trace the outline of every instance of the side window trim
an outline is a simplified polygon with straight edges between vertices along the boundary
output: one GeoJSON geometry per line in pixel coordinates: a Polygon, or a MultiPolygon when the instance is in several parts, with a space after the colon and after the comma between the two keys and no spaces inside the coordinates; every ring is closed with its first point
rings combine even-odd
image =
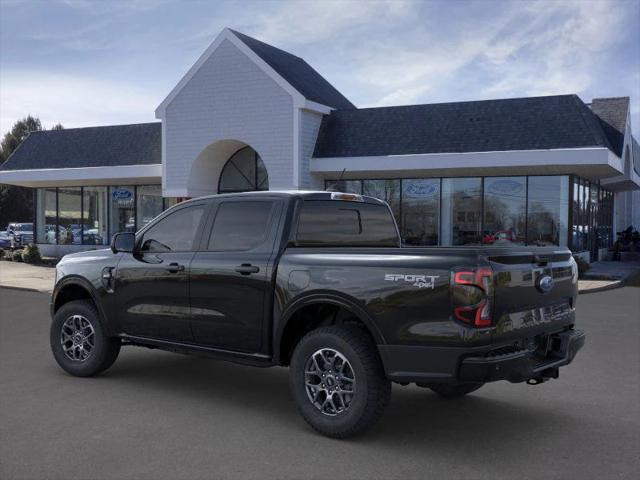
{"type": "Polygon", "coordinates": [[[211,209],[211,202],[199,202],[192,204],[184,205],[183,207],[173,208],[167,211],[152,222],[151,222],[138,232],[136,236],[136,250],[140,251],[142,254],[147,253],[140,250],[146,233],[152,228],[170,216],[189,208],[194,208],[201,207],[203,211],[196,233],[194,236],[193,247],[191,250],[178,250],[167,252],[151,252],[155,254],[168,253],[177,253],[194,252],[199,251],[204,229],[205,221],[211,209]]]}

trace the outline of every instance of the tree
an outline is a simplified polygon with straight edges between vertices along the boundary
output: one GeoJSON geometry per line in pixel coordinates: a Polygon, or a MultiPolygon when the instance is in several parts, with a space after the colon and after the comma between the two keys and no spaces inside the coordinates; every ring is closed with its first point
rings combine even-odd
{"type": "MultiPolygon", "coordinates": [[[[10,221],[25,222],[33,221],[34,217],[33,190],[29,188],[6,185],[0,185],[0,229],[4,229],[10,221]]],[[[41,122],[38,118],[29,115],[18,121],[12,126],[11,130],[4,135],[0,144],[0,164],[4,163],[10,156],[26,138],[31,132],[43,130],[41,122]]],[[[58,124],[52,128],[58,130],[63,129],[62,124],[58,124]]]]}

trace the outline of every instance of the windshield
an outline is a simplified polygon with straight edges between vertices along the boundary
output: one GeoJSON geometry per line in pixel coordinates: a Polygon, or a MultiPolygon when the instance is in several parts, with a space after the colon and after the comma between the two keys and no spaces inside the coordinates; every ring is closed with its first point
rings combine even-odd
{"type": "Polygon", "coordinates": [[[32,231],[33,227],[31,223],[23,223],[19,224],[15,224],[11,226],[14,231],[32,231]]]}

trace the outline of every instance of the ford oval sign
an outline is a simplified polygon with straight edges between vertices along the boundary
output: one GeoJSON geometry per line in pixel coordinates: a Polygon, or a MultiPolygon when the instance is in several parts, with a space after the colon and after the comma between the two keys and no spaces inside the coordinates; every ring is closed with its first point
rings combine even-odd
{"type": "Polygon", "coordinates": [[[552,277],[548,275],[543,275],[538,278],[536,286],[538,290],[544,294],[549,293],[553,289],[554,285],[554,281],[552,277]]]}

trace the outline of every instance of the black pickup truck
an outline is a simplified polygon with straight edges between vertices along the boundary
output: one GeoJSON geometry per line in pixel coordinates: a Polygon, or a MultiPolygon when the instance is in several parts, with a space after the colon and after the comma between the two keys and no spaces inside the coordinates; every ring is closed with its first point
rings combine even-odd
{"type": "Polygon", "coordinates": [[[214,357],[260,366],[289,365],[291,392],[305,420],[322,434],[342,438],[358,433],[373,424],[381,415],[391,396],[391,382],[422,385],[446,397],[468,394],[490,381],[503,380],[536,384],[558,376],[558,367],[569,364],[584,343],[584,332],[574,329],[578,270],[569,250],[553,247],[403,247],[389,206],[378,199],[336,192],[274,192],[270,191],[204,197],[184,202],[166,211],[137,233],[116,233],[110,249],[71,254],[59,261],[51,306],[52,322],[50,340],[54,356],[62,368],[74,376],[93,376],[111,367],[123,345],[135,345],[214,357]]]}

